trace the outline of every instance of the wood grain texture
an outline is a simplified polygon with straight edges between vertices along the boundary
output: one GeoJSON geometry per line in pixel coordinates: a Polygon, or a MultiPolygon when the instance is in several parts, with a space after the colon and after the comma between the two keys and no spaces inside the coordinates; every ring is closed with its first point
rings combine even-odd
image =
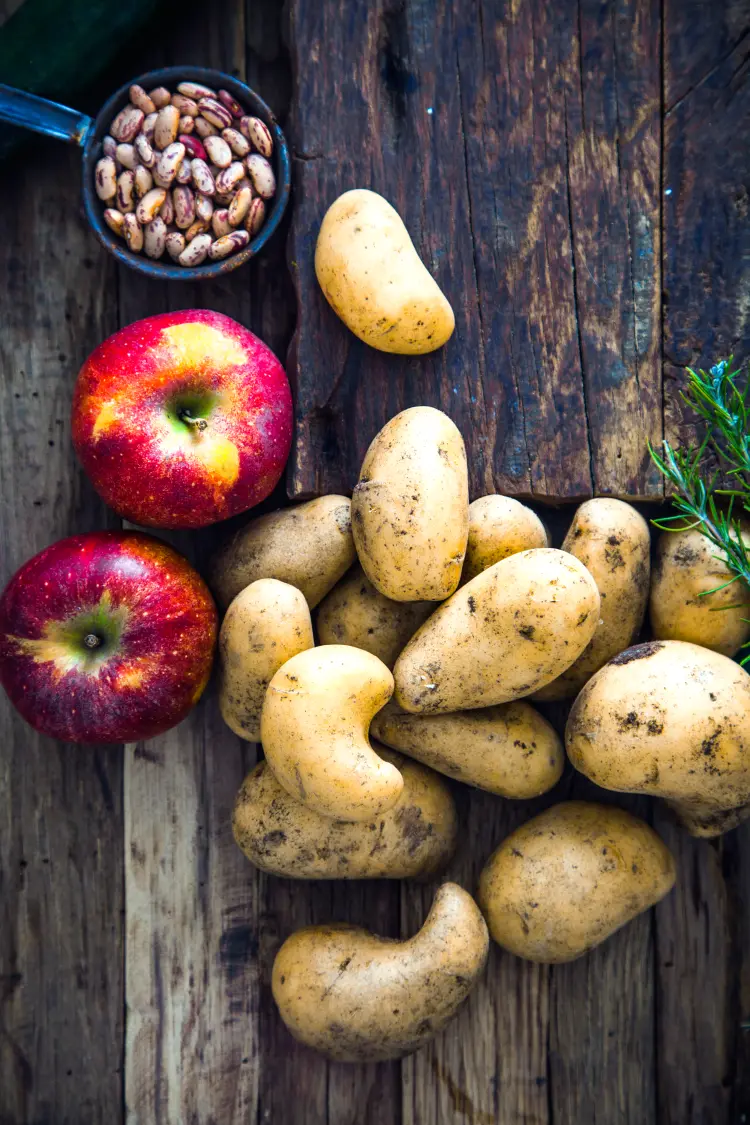
{"type": "Polygon", "coordinates": [[[665,421],[668,438],[690,440],[695,434],[692,418],[686,416],[678,394],[686,366],[707,367],[732,353],[747,361],[750,350],[750,277],[747,266],[750,256],[750,153],[738,140],[750,116],[750,4],[745,0],[721,0],[706,6],[698,0],[664,0],[664,165],[663,169],[665,421]]]}
{"type": "MultiPolygon", "coordinates": [[[[95,1125],[115,1125],[122,1121],[123,933],[121,748],[63,746],[33,733],[4,699],[0,711],[0,1121],[5,1125],[75,1125],[83,1119],[95,1125]]],[[[113,271],[73,206],[59,204],[77,199],[80,170],[77,154],[45,142],[7,178],[0,215],[0,288],[5,297],[0,345],[0,503],[0,582],[4,583],[27,558],[64,535],[106,526],[110,519],[77,466],[70,441],[70,392],[75,373],[90,349],[114,327],[113,271]]]]}
{"type": "MultiPolygon", "coordinates": [[[[636,1122],[646,1125],[661,1125],[662,1119],[657,1113],[656,1088],[656,1060],[654,1047],[655,981],[652,911],[639,916],[579,961],[551,967],[549,1052],[550,1094],[554,1122],[585,1122],[595,1125],[636,1122]]],[[[616,805],[648,821],[653,805],[650,799],[603,791],[581,776],[572,773],[565,794],[568,798],[616,805]]]]}
{"type": "Polygon", "coordinates": [[[368,442],[393,412],[423,402],[446,409],[467,437],[473,495],[496,490],[548,500],[583,498],[594,489],[626,496],[659,496],[662,488],[645,455],[646,439],[661,437],[659,210],[660,107],[659,8],[655,0],[613,5],[483,0],[427,6],[411,0],[347,4],[311,5],[291,0],[291,57],[297,83],[292,132],[297,193],[289,255],[298,295],[299,319],[291,365],[297,387],[297,433],[288,486],[293,496],[351,489],[368,442]],[[457,331],[444,348],[428,357],[386,357],[355,340],[327,306],[314,278],[313,249],[322,215],[336,196],[352,186],[367,186],[384,194],[399,210],[423,259],[455,306],[457,331]]]}
{"type": "MultiPolygon", "coordinates": [[[[487,969],[454,1022],[430,1044],[402,1062],[403,1077],[404,1125],[514,1125],[521,1121],[534,1125],[551,1125],[548,1100],[549,968],[535,965],[508,954],[492,943],[487,969]]],[[[456,786],[462,825],[459,850],[445,875],[474,894],[482,866],[490,854],[514,828],[555,800],[553,794],[537,801],[508,801],[483,793],[456,786]]],[[[430,907],[439,879],[422,888],[405,884],[402,893],[402,936],[412,935],[423,922],[430,907]]]]}
{"type": "MultiPolygon", "coordinates": [[[[733,1077],[733,1057],[738,1043],[739,1017],[737,1009],[738,961],[732,957],[732,931],[727,890],[722,871],[723,840],[710,841],[694,840],[678,827],[668,812],[656,808],[653,823],[676,859],[679,879],[673,893],[655,908],[655,926],[657,978],[656,1040],[659,1125],[725,1125],[736,1120],[729,1115],[733,1077]]],[[[747,1092],[747,1074],[739,1079],[747,1092]]]]}
{"type": "MultiPolygon", "coordinates": [[[[220,719],[212,684],[198,708],[175,730],[144,745],[128,748],[125,768],[126,990],[127,1020],[125,1054],[127,1124],[243,1125],[259,1117],[262,1073],[260,954],[265,932],[264,883],[233,842],[230,813],[239,786],[256,759],[256,748],[239,741],[220,719]]],[[[288,341],[290,308],[283,259],[283,241],[280,237],[262,259],[213,284],[165,285],[148,282],[125,270],[119,273],[119,317],[122,324],[169,309],[205,307],[226,313],[254,330],[282,357],[288,341]]],[[[241,4],[222,0],[210,21],[185,24],[178,38],[169,40],[169,52],[143,64],[187,62],[211,66],[245,77],[280,113],[289,87],[282,70],[275,81],[269,67],[279,52],[278,21],[270,21],[271,4],[251,5],[248,24],[241,4]]],[[[220,533],[208,528],[200,533],[168,537],[202,569],[220,533]]]]}

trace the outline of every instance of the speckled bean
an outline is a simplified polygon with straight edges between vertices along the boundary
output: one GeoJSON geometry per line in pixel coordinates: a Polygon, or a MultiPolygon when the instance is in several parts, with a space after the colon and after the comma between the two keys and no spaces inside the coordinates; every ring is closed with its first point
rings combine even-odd
{"type": "Polygon", "coordinates": [[[196,217],[207,222],[210,222],[214,209],[214,204],[211,198],[202,194],[197,194],[195,201],[195,207],[196,217]]]}
{"type": "Polygon", "coordinates": [[[274,195],[276,187],[275,175],[271,166],[267,159],[258,153],[253,153],[245,159],[245,166],[254,188],[258,195],[267,200],[274,195]]]}
{"type": "MultiPolygon", "coordinates": [[[[216,179],[216,186],[217,192],[224,193],[232,192],[243,177],[244,173],[244,165],[240,162],[234,162],[220,172],[216,179]]],[[[262,191],[257,193],[263,195],[262,191]]]]}
{"type": "Polygon", "coordinates": [[[108,135],[104,135],[102,142],[102,147],[103,155],[114,159],[116,154],[117,143],[114,138],[108,135]]]}
{"type": "Polygon", "coordinates": [[[233,160],[233,155],[230,146],[224,138],[220,136],[210,136],[205,139],[204,146],[208,157],[219,170],[229,167],[233,160]]]}
{"type": "Polygon", "coordinates": [[[174,209],[171,192],[167,192],[165,200],[160,209],[160,215],[168,226],[174,222],[174,209]]]}
{"type": "Polygon", "coordinates": [[[166,88],[162,86],[156,88],[149,92],[149,97],[158,111],[165,106],[170,104],[171,98],[171,92],[166,88]]]}
{"type": "Polygon", "coordinates": [[[191,242],[190,241],[180,255],[178,260],[180,264],[186,267],[194,267],[200,265],[206,258],[213,240],[210,234],[206,233],[198,234],[191,242]]]}
{"type": "Polygon", "coordinates": [[[191,168],[191,161],[188,159],[183,159],[177,171],[175,179],[178,184],[190,184],[192,171],[191,168]]]}
{"type": "Polygon", "coordinates": [[[206,232],[209,228],[209,224],[204,220],[200,219],[196,219],[186,231],[185,234],[185,238],[186,242],[190,242],[195,237],[199,234],[206,232]]]}
{"type": "Polygon", "coordinates": [[[140,164],[149,169],[153,168],[156,161],[156,154],[148,140],[144,134],[140,134],[135,138],[134,147],[140,164]]]}
{"type": "Polygon", "coordinates": [[[136,254],[141,251],[143,247],[143,232],[142,228],[134,214],[128,213],[123,216],[123,233],[129,249],[136,254]]]}
{"type": "Polygon", "coordinates": [[[153,188],[153,178],[151,173],[148,168],[140,164],[134,169],[135,177],[135,188],[136,194],[140,199],[153,188]]]}
{"type": "Polygon", "coordinates": [[[244,230],[236,230],[229,234],[221,237],[212,243],[208,251],[209,257],[213,260],[220,260],[241,249],[248,245],[250,238],[249,233],[244,230]]]}
{"type": "Polygon", "coordinates": [[[167,234],[167,227],[162,218],[157,215],[152,220],[146,227],[144,231],[144,249],[147,256],[153,259],[160,259],[164,253],[167,234]]]}
{"type": "Polygon", "coordinates": [[[233,228],[229,222],[227,209],[214,210],[211,221],[211,226],[214,233],[218,238],[232,233],[233,228]]]}
{"type": "Polygon", "coordinates": [[[179,142],[173,142],[163,150],[154,167],[154,177],[155,183],[162,187],[168,188],[174,180],[180,165],[185,156],[185,146],[179,142]]]}
{"type": "Polygon", "coordinates": [[[197,102],[193,99],[180,93],[177,93],[171,97],[171,105],[175,107],[179,110],[181,116],[189,116],[193,118],[197,117],[199,111],[197,102]]]}
{"type": "Polygon", "coordinates": [[[139,222],[144,225],[150,223],[157,215],[166,197],[167,193],[165,189],[160,187],[156,187],[147,192],[137,205],[136,212],[136,216],[139,222]]]}
{"type": "Polygon", "coordinates": [[[265,202],[259,197],[255,197],[251,202],[244,225],[251,237],[255,236],[261,228],[265,220],[265,202]]]}
{"type": "Polygon", "coordinates": [[[114,199],[117,191],[117,167],[114,159],[106,155],[97,162],[95,170],[95,187],[98,198],[104,202],[114,199]]]}
{"type": "Polygon", "coordinates": [[[158,113],[154,128],[154,142],[157,149],[164,150],[175,141],[178,134],[180,115],[179,110],[170,104],[162,108],[158,113]]]}
{"type": "Polygon", "coordinates": [[[154,132],[156,123],[158,116],[158,112],[154,112],[145,118],[142,126],[140,135],[146,138],[150,146],[154,147],[154,132]]]}
{"type": "Polygon", "coordinates": [[[214,178],[206,162],[199,158],[194,158],[191,163],[191,172],[193,183],[197,191],[204,195],[211,196],[215,194],[216,188],[214,178]]]}
{"type": "Polygon", "coordinates": [[[203,117],[201,116],[195,119],[195,130],[201,138],[205,139],[206,137],[219,134],[219,130],[203,117]]]}
{"type": "Polygon", "coordinates": [[[128,143],[132,142],[142,126],[145,116],[143,111],[132,105],[128,104],[117,115],[111,124],[109,132],[115,140],[121,143],[128,143]]]}
{"type": "Polygon", "coordinates": [[[233,117],[238,118],[242,116],[244,111],[231,93],[221,88],[218,92],[218,99],[229,111],[233,117]]]}
{"type": "Polygon", "coordinates": [[[103,213],[103,217],[106,224],[116,235],[122,237],[124,233],[123,227],[124,217],[121,212],[113,208],[106,208],[103,213]]]}
{"type": "Polygon", "coordinates": [[[193,193],[189,187],[181,185],[173,190],[172,195],[175,217],[175,222],[179,229],[187,229],[195,220],[195,198],[193,193]]]}
{"type": "Polygon", "coordinates": [[[215,91],[208,87],[199,83],[188,81],[183,81],[176,86],[179,93],[196,100],[207,97],[212,98],[216,96],[215,91]]]}
{"type": "Polygon", "coordinates": [[[146,115],[155,111],[156,106],[153,100],[140,85],[132,84],[129,91],[130,102],[139,109],[146,115]]]}
{"type": "Polygon", "coordinates": [[[229,146],[232,152],[237,156],[241,158],[247,156],[250,151],[250,142],[235,128],[231,127],[223,130],[221,135],[223,139],[229,146]]]}
{"type": "Polygon", "coordinates": [[[240,130],[258,152],[267,159],[271,157],[273,150],[273,141],[269,128],[261,119],[251,116],[245,116],[240,121],[240,130]]]}
{"type": "Polygon", "coordinates": [[[193,133],[195,126],[195,119],[189,116],[184,116],[180,118],[179,125],[179,133],[188,136],[193,133]]]}
{"type": "Polygon", "coordinates": [[[124,214],[131,213],[134,209],[135,175],[134,170],[125,170],[118,176],[116,193],[117,205],[117,209],[124,214]]]}
{"type": "Polygon", "coordinates": [[[228,221],[232,227],[237,227],[242,223],[246,216],[250,206],[253,196],[253,190],[249,187],[244,187],[236,192],[228,207],[228,221]]]}
{"type": "Polygon", "coordinates": [[[197,157],[207,162],[207,154],[203,144],[199,138],[193,135],[181,134],[177,139],[185,145],[186,151],[189,157],[193,158],[197,157]]]}
{"type": "Polygon", "coordinates": [[[185,249],[186,241],[184,234],[178,231],[171,231],[166,235],[165,242],[165,248],[170,257],[177,260],[184,249],[185,249]]]}
{"type": "Polygon", "coordinates": [[[123,168],[134,170],[138,163],[138,159],[136,150],[133,144],[127,143],[121,143],[117,145],[116,155],[116,159],[123,168]]]}
{"type": "Polygon", "coordinates": [[[203,98],[198,102],[199,113],[210,123],[219,129],[221,129],[231,126],[233,118],[231,114],[225,106],[215,98],[203,98]]]}

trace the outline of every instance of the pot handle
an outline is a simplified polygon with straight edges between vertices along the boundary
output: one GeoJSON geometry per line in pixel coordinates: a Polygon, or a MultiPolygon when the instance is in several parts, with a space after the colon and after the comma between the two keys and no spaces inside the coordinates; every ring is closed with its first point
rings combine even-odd
{"type": "Polygon", "coordinates": [[[0,121],[5,121],[20,127],[83,146],[94,124],[93,119],[73,109],[42,98],[22,90],[0,84],[0,121]]]}

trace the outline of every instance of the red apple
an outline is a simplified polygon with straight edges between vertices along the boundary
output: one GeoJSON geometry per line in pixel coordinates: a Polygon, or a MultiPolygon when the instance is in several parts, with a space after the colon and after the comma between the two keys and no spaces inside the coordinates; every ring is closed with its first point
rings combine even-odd
{"type": "Polygon", "coordinates": [[[217,631],[217,614],[211,595],[200,576],[181,555],[160,541],[140,532],[93,532],[64,539],[37,554],[15,574],[0,598],[0,682],[23,717],[38,731],[62,740],[78,742],[121,742],[147,739],[179,723],[197,701],[209,679],[217,631]]]}
{"type": "Polygon", "coordinates": [[[157,315],[127,326],[108,338],[89,356],[79,374],[73,400],[72,431],[75,449],[97,492],[122,517],[138,524],[166,528],[199,528],[247,510],[265,498],[277,484],[289,454],[292,431],[292,402],[285,371],[266,344],[229,317],[203,309],[157,315]]]}

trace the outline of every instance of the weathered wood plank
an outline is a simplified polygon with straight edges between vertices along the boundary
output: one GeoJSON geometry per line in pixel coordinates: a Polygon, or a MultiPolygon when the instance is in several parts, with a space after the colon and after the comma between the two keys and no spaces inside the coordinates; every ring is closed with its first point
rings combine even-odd
{"type": "MultiPolygon", "coordinates": [[[[6,1125],[90,1122],[94,1125],[117,1125],[122,1119],[123,962],[122,770],[121,747],[93,748],[56,744],[27,728],[4,697],[0,703],[0,1120],[6,1125]]],[[[59,537],[112,524],[109,516],[78,468],[70,441],[70,393],[76,371],[91,348],[114,327],[113,270],[78,215],[80,163],[76,154],[42,141],[7,177],[0,217],[0,288],[4,295],[0,356],[0,493],[0,584],[26,559],[59,537]]]]}
{"type": "MultiPolygon", "coordinates": [[[[210,687],[205,700],[177,730],[128,752],[125,775],[127,926],[126,997],[127,1001],[126,1100],[129,1125],[176,1121],[230,1124],[263,1118],[259,1102],[264,1079],[261,1034],[264,1017],[260,975],[263,948],[268,945],[264,882],[235,846],[231,833],[231,810],[237,790],[258,749],[242,743],[223,725],[210,687]]],[[[150,285],[128,272],[120,273],[120,318],[123,323],[170,308],[205,307],[222,311],[252,328],[283,357],[288,342],[290,308],[282,235],[259,261],[212,285],[150,285]]],[[[193,21],[170,46],[166,62],[190,61],[242,75],[282,114],[289,86],[279,65],[279,19],[272,3],[248,5],[248,23],[240,3],[222,0],[208,21],[193,21]]],[[[201,567],[214,545],[218,533],[209,528],[202,533],[169,537],[201,567]]]]}
{"type": "MultiPolygon", "coordinates": [[[[550,1097],[555,1125],[575,1125],[584,1121],[592,1125],[637,1122],[641,1125],[661,1125],[662,1118],[657,1115],[656,1084],[653,917],[651,912],[641,915],[578,961],[551,967],[549,1062],[550,1068],[550,1097]]],[[[648,821],[652,803],[647,799],[605,792],[574,773],[566,797],[617,805],[648,821]]]]}
{"type": "Polygon", "coordinates": [[[297,85],[293,122],[297,192],[289,253],[300,307],[293,367],[297,386],[297,431],[289,484],[292,496],[350,489],[369,439],[391,414],[408,405],[426,401],[448,411],[467,437],[474,494],[494,490],[552,500],[587,496],[593,489],[631,496],[659,496],[662,487],[644,455],[646,439],[661,436],[661,383],[659,369],[659,14],[654,0],[629,0],[611,20],[608,5],[534,3],[452,3],[429,9],[413,0],[347,4],[345,19],[337,5],[311,5],[291,0],[291,57],[297,85]],[[419,251],[456,307],[457,331],[444,349],[428,357],[386,357],[357,342],[328,308],[315,282],[312,257],[319,221],[335,195],[352,186],[369,186],[385,194],[401,212],[419,251]]]}
{"type": "MultiPolygon", "coordinates": [[[[455,1021],[438,1037],[417,1054],[402,1061],[404,1125],[512,1125],[522,1121],[528,1125],[552,1125],[548,1102],[547,1048],[549,1025],[548,967],[530,964],[501,950],[493,942],[486,971],[455,1021]]],[[[491,853],[514,828],[554,800],[550,795],[537,802],[513,802],[456,786],[462,820],[461,845],[446,875],[474,893],[482,866],[491,853]]],[[[410,937],[423,922],[430,907],[438,881],[421,887],[404,884],[402,895],[402,935],[410,937]]]]}
{"type": "MultiPolygon", "coordinates": [[[[750,114],[750,87],[747,81],[750,52],[750,4],[745,0],[724,0],[710,5],[666,0],[664,7],[664,155],[663,184],[665,423],[668,438],[689,443],[697,431],[677,396],[686,366],[708,366],[732,352],[746,361],[750,343],[748,192],[750,161],[745,146],[736,142],[750,114]]],[[[740,941],[746,940],[749,912],[745,874],[750,865],[750,836],[744,828],[717,842],[692,841],[660,810],[654,821],[677,857],[680,877],[676,890],[656,911],[657,1027],[659,1119],[667,1125],[717,1125],[741,1120],[750,1100],[747,1046],[739,1030],[739,1021],[747,1012],[747,957],[740,941]],[[725,869],[732,868],[735,893],[725,869]]]]}
{"type": "Polygon", "coordinates": [[[656,907],[656,1023],[658,1122],[662,1125],[728,1125],[733,1068],[733,1054],[737,1044],[737,958],[732,956],[731,925],[727,891],[722,873],[723,841],[695,840],[688,836],[666,810],[655,809],[654,824],[675,857],[678,869],[678,882],[672,893],[656,907]]]}
{"type": "Polygon", "coordinates": [[[575,292],[578,306],[595,495],[617,494],[626,498],[658,497],[663,483],[647,451],[647,441],[658,444],[662,436],[660,224],[661,114],[660,0],[623,0],[611,5],[595,0],[580,0],[578,11],[578,60],[573,62],[580,89],[575,90],[575,77],[566,94],[569,144],[567,158],[575,264],[575,292]]]}
{"type": "Polygon", "coordinates": [[[750,351],[750,226],[747,220],[750,209],[750,156],[739,140],[750,114],[750,85],[747,80],[750,55],[750,3],[746,0],[721,0],[706,6],[698,0],[664,0],[664,167],[663,171],[665,423],[669,439],[690,441],[695,432],[691,419],[686,416],[678,394],[686,365],[707,367],[732,352],[745,361],[750,351]]]}

